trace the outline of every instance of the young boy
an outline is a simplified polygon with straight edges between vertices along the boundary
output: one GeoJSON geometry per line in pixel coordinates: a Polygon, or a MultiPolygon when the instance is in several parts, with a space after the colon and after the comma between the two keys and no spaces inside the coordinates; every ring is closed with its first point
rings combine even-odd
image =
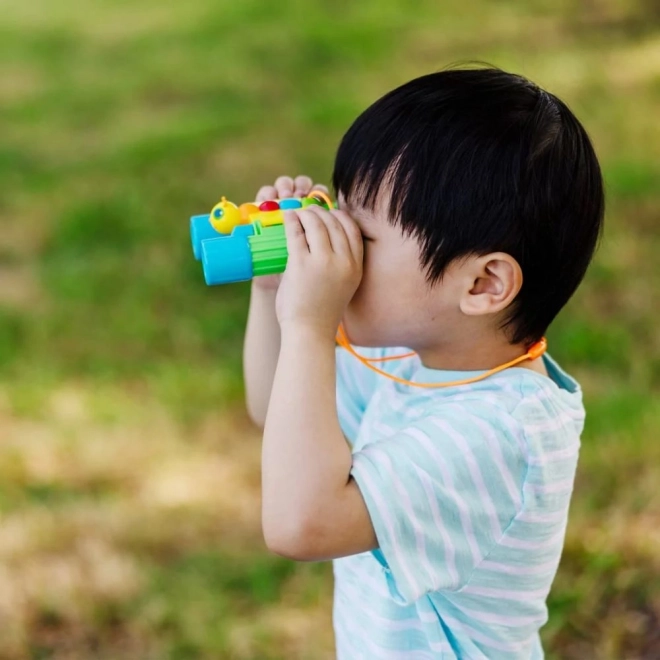
{"type": "MultiPolygon", "coordinates": [[[[602,227],[604,200],[600,168],[586,132],[564,103],[524,78],[493,68],[445,70],[410,81],[376,101],[352,125],[339,145],[333,176],[340,211],[312,207],[286,214],[285,226],[289,256],[285,274],[253,281],[244,357],[248,410],[255,423],[265,424],[263,442],[263,533],[273,552],[299,560],[334,560],[335,587],[334,620],[338,659],[543,658],[538,631],[547,620],[546,599],[560,560],[584,417],[580,387],[537,344],[583,278],[602,227]],[[339,323],[358,353],[371,359],[410,355],[373,365],[397,379],[376,372],[334,341],[339,323]],[[486,372],[518,358],[524,361],[488,376],[486,372]]],[[[306,194],[314,185],[304,176],[280,179],[259,191],[260,200],[306,194]]]]}

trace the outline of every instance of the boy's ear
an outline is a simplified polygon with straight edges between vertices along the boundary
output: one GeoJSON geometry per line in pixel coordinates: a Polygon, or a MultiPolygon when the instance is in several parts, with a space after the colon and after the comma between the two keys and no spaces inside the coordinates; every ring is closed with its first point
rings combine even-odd
{"type": "Polygon", "coordinates": [[[513,302],[521,288],[523,280],[522,271],[517,261],[506,253],[498,252],[470,259],[465,269],[466,283],[459,304],[461,310],[464,314],[472,316],[497,313],[505,309],[513,302]]]}

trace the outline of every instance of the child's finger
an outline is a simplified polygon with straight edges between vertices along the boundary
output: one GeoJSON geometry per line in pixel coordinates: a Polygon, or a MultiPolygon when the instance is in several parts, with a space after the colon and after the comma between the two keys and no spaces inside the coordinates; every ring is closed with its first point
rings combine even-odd
{"type": "Polygon", "coordinates": [[[362,263],[363,259],[364,244],[362,234],[358,225],[345,211],[333,210],[329,213],[343,226],[346,238],[353,256],[358,263],[362,263]]]}
{"type": "Polygon", "coordinates": [[[307,210],[315,214],[325,224],[332,251],[342,256],[351,257],[352,251],[345,230],[342,224],[333,214],[318,206],[310,206],[307,210]]]}
{"type": "Polygon", "coordinates": [[[276,199],[277,197],[277,189],[273,186],[262,186],[259,190],[254,201],[261,202],[276,199]]]}
{"type": "Polygon", "coordinates": [[[301,175],[295,178],[295,187],[294,196],[302,197],[307,195],[314,190],[320,190],[329,195],[328,187],[322,184],[315,184],[309,176],[301,175]]]}
{"type": "Polygon", "coordinates": [[[287,250],[289,255],[289,259],[296,258],[302,252],[308,253],[309,251],[305,230],[297,213],[293,211],[284,211],[284,226],[287,243],[287,250]]]}
{"type": "Polygon", "coordinates": [[[298,212],[305,234],[310,253],[314,253],[319,254],[325,252],[332,252],[332,247],[327,228],[323,220],[313,210],[306,209],[298,212]]]}
{"type": "Polygon", "coordinates": [[[294,186],[294,182],[292,178],[288,176],[281,176],[276,179],[275,183],[275,187],[277,191],[277,198],[281,199],[291,197],[293,196],[294,186]]]}
{"type": "Polygon", "coordinates": [[[305,196],[311,191],[313,184],[312,179],[308,176],[300,175],[295,178],[294,185],[294,192],[293,196],[297,196],[300,197],[305,196]]]}

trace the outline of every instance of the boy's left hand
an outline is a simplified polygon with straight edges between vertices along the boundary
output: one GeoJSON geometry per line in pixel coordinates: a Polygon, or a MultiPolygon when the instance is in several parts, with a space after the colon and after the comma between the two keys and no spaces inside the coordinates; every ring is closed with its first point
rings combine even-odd
{"type": "Polygon", "coordinates": [[[276,311],[278,320],[283,330],[289,326],[306,326],[327,334],[330,339],[334,339],[345,308],[357,289],[362,277],[363,255],[363,241],[360,229],[353,219],[344,212],[334,209],[329,211],[317,206],[309,206],[302,210],[284,212],[284,221],[288,253],[288,262],[276,297],[276,311]]]}

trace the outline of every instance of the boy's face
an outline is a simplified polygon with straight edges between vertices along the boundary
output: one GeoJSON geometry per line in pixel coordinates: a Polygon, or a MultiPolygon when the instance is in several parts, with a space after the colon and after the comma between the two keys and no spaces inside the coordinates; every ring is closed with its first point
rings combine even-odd
{"type": "Polygon", "coordinates": [[[449,267],[440,282],[430,288],[421,269],[419,244],[416,238],[404,236],[400,227],[392,226],[387,219],[387,209],[380,204],[373,213],[350,206],[340,195],[339,208],[348,212],[360,227],[364,237],[363,277],[357,290],[344,312],[343,323],[350,342],[360,346],[403,346],[419,350],[429,346],[436,346],[449,338],[449,333],[459,320],[460,312],[458,305],[460,294],[455,268],[449,267]]]}

